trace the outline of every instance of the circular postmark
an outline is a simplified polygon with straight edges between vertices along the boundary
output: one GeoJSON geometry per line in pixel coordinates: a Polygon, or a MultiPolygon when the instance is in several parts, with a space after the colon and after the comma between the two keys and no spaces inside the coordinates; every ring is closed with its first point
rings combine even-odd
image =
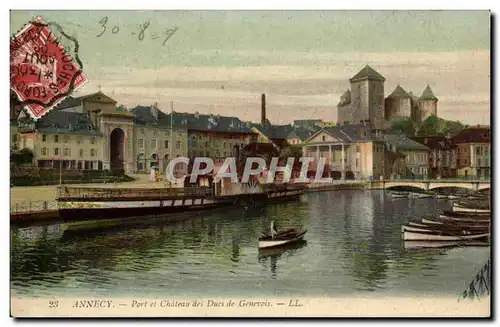
{"type": "Polygon", "coordinates": [[[82,70],[84,66],[78,56],[79,44],[75,38],[66,34],[59,24],[52,22],[46,23],[39,17],[28,24],[11,39],[10,46],[10,77],[11,89],[17,96],[21,104],[32,118],[38,119],[88,81],[82,70]],[[58,32],[60,38],[54,34],[53,30],[58,32]],[[74,52],[70,53],[73,46],[74,52]],[[62,44],[63,40],[67,44],[62,44]]]}

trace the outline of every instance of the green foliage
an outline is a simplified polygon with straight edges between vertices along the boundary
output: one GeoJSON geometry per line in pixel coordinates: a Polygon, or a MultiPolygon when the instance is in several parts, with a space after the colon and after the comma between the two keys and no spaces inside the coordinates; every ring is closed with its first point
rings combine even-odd
{"type": "Polygon", "coordinates": [[[30,164],[32,163],[34,154],[33,153],[30,149],[24,148],[23,149],[16,151],[17,150],[11,151],[10,158],[10,162],[15,165],[30,164]]]}
{"type": "Polygon", "coordinates": [[[465,127],[463,124],[458,121],[450,121],[443,119],[439,118],[434,115],[432,115],[425,119],[422,123],[418,132],[419,136],[430,135],[445,135],[449,134],[453,135],[465,127]]]}
{"type": "Polygon", "coordinates": [[[390,133],[397,133],[404,134],[408,136],[414,136],[415,134],[415,127],[413,122],[410,117],[394,117],[391,122],[390,133]]]}

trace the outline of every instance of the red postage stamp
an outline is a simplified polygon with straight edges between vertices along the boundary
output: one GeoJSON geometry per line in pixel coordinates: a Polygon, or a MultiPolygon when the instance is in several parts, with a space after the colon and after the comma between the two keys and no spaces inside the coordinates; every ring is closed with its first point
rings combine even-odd
{"type": "Polygon", "coordinates": [[[10,78],[11,88],[17,96],[22,105],[33,119],[37,120],[87,82],[87,78],[82,70],[83,66],[78,56],[79,45],[76,39],[66,34],[57,23],[46,23],[39,17],[28,24],[11,39],[10,46],[10,78]],[[57,38],[48,26],[55,27],[61,37],[57,38]],[[72,46],[74,51],[70,54],[69,52],[72,46]],[[68,44],[61,44],[64,40],[68,44]]]}

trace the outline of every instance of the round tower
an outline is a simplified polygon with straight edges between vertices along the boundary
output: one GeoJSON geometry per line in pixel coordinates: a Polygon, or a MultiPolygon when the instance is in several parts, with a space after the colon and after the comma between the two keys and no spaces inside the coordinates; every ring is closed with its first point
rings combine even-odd
{"type": "Polygon", "coordinates": [[[438,99],[434,94],[429,85],[427,85],[427,86],[423,92],[419,99],[420,119],[420,121],[423,121],[430,116],[433,115],[437,116],[437,105],[438,99]]]}

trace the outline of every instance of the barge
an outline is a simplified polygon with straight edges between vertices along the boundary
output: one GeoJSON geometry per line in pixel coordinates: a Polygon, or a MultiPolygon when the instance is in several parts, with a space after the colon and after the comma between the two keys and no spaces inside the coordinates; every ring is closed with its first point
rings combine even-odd
{"type": "Polygon", "coordinates": [[[246,208],[265,205],[271,202],[297,200],[303,192],[303,187],[299,185],[277,185],[273,184],[236,192],[223,192],[215,195],[214,189],[206,186],[198,187],[170,188],[95,188],[59,186],[58,191],[58,196],[57,200],[60,219],[65,223],[80,222],[84,221],[116,219],[134,217],[164,215],[201,211],[230,206],[241,206],[246,208]]]}

